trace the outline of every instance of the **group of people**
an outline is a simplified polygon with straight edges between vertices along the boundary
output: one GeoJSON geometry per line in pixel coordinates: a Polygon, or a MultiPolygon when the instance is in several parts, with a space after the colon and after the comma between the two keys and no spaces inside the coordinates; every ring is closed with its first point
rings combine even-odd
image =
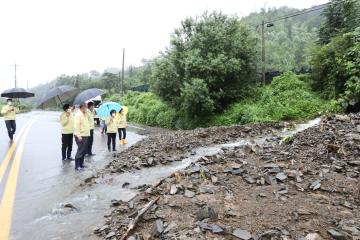
{"type": "MultiPolygon", "coordinates": [[[[80,104],[78,111],[75,107],[68,104],[63,105],[63,111],[60,116],[60,121],[62,137],[62,161],[70,161],[75,160],[75,170],[79,171],[84,168],[84,159],[86,155],[91,156],[95,155],[92,150],[94,138],[95,121],[94,117],[96,113],[94,103],[92,102],[80,104]],[[72,152],[73,140],[74,138],[78,147],[75,158],[72,158],[72,152]]],[[[109,151],[116,151],[116,135],[119,134],[120,145],[127,144],[126,137],[126,133],[127,123],[126,114],[121,107],[119,113],[112,109],[110,112],[110,116],[105,118],[104,121],[106,125],[107,145],[109,151]]],[[[1,113],[4,118],[9,137],[11,142],[13,141],[16,130],[16,114],[19,113],[19,109],[13,105],[12,99],[7,99],[7,104],[1,108],[1,113]]]]}
{"type": "MultiPolygon", "coordinates": [[[[75,160],[75,170],[80,170],[84,168],[84,159],[86,155],[90,156],[94,156],[92,149],[94,138],[94,133],[95,123],[94,116],[96,113],[93,102],[80,104],[79,110],[75,113],[75,108],[66,103],[63,107],[64,112],[60,116],[60,122],[62,130],[62,160],[75,160]],[[73,140],[74,138],[78,148],[74,159],[71,157],[73,140]]],[[[126,132],[127,124],[126,115],[123,110],[122,107],[119,112],[112,110],[110,112],[110,116],[105,119],[108,151],[116,151],[116,136],[118,132],[120,144],[127,144],[126,137],[126,132]]]]}

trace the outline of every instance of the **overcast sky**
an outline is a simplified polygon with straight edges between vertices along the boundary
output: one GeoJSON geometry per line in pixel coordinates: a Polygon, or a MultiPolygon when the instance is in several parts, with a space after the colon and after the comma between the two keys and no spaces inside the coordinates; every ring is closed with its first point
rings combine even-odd
{"type": "Polygon", "coordinates": [[[326,0],[187,0],[62,0],[0,0],[0,91],[14,86],[14,70],[12,66],[15,62],[19,65],[18,72],[18,86],[25,88],[28,80],[30,87],[38,84],[47,82],[62,74],[75,74],[95,70],[102,71],[108,67],[121,67],[122,49],[126,48],[126,65],[139,65],[143,58],[153,58],[169,44],[169,37],[175,27],[179,26],[180,21],[187,17],[200,15],[205,11],[220,10],[225,13],[245,16],[264,7],[272,7],[289,6],[299,8],[305,8],[328,2],[326,0]]]}

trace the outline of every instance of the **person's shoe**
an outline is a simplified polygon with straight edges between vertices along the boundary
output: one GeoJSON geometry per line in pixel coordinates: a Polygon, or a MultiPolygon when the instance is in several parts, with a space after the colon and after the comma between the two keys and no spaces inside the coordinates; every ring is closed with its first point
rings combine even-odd
{"type": "Polygon", "coordinates": [[[67,160],[67,158],[62,158],[62,162],[63,161],[67,160]]]}
{"type": "Polygon", "coordinates": [[[80,172],[82,170],[79,166],[79,168],[75,168],[75,170],[76,172],[80,172]]]}
{"type": "Polygon", "coordinates": [[[91,153],[89,153],[88,156],[95,156],[97,154],[91,153]]]}
{"type": "Polygon", "coordinates": [[[121,139],[120,142],[121,145],[125,144],[124,143],[124,139],[121,139]]]}
{"type": "Polygon", "coordinates": [[[126,139],[123,139],[123,144],[127,144],[127,143],[126,139]]]}
{"type": "Polygon", "coordinates": [[[113,152],[116,152],[118,150],[114,149],[113,148],[113,152]]]}
{"type": "Polygon", "coordinates": [[[69,156],[66,160],[70,161],[74,161],[74,158],[70,157],[69,156]]]}

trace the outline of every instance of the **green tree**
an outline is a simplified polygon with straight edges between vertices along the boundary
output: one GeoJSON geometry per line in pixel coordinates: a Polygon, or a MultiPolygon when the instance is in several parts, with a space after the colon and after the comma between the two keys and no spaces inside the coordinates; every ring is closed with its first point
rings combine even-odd
{"type": "Polygon", "coordinates": [[[324,10],[323,15],[325,17],[325,21],[323,22],[319,31],[319,41],[321,45],[329,44],[332,38],[341,33],[351,32],[360,25],[360,21],[359,14],[360,16],[359,5],[359,0],[331,0],[329,6],[324,10]]]}
{"type": "Polygon", "coordinates": [[[256,42],[249,29],[246,25],[240,22],[238,18],[227,16],[221,13],[214,12],[210,14],[207,13],[197,18],[189,18],[182,22],[180,28],[176,29],[171,39],[171,46],[154,62],[151,85],[154,92],[180,110],[197,116],[210,114],[214,109],[221,109],[231,103],[236,99],[240,99],[245,93],[248,87],[255,82],[256,57],[255,46],[256,42]],[[200,93],[208,95],[203,98],[184,99],[184,96],[191,98],[191,93],[198,94],[200,93]]]}
{"type": "Polygon", "coordinates": [[[313,87],[322,93],[324,97],[331,98],[337,97],[345,91],[346,87],[354,86],[351,82],[356,83],[357,77],[359,73],[358,57],[358,53],[360,40],[360,27],[355,32],[347,33],[333,38],[330,43],[316,49],[311,62],[313,70],[312,77],[314,81],[313,87]]]}
{"type": "Polygon", "coordinates": [[[214,101],[210,97],[207,85],[204,80],[200,79],[192,79],[191,83],[185,83],[183,88],[181,90],[181,109],[187,109],[188,117],[193,117],[197,118],[199,116],[208,115],[214,111],[215,107],[214,101]]]}
{"type": "Polygon", "coordinates": [[[101,80],[103,83],[103,87],[106,89],[110,90],[114,90],[119,89],[119,76],[116,74],[111,73],[107,72],[106,72],[102,75],[101,80]]]}
{"type": "Polygon", "coordinates": [[[342,94],[341,102],[344,108],[352,109],[355,106],[360,104],[360,45],[360,28],[357,28],[355,32],[348,34],[353,40],[355,42],[353,46],[349,48],[342,58],[337,63],[344,69],[344,73],[347,80],[345,84],[345,90],[343,96],[342,94]]]}
{"type": "MultiPolygon", "coordinates": [[[[309,13],[289,18],[283,21],[278,21],[274,22],[274,26],[265,29],[266,59],[266,71],[280,71],[284,72],[309,66],[309,55],[310,51],[318,37],[318,29],[321,23],[321,10],[317,10],[309,13]]],[[[242,19],[242,21],[259,27],[254,31],[257,35],[258,39],[257,44],[257,49],[261,50],[261,33],[259,24],[261,24],[262,20],[269,21],[288,15],[292,14],[300,10],[287,7],[282,7],[278,8],[263,9],[261,13],[252,13],[248,16],[242,19]]],[[[258,69],[261,69],[261,60],[258,58],[258,69]]],[[[262,56],[259,52],[258,57],[262,56]]]]}

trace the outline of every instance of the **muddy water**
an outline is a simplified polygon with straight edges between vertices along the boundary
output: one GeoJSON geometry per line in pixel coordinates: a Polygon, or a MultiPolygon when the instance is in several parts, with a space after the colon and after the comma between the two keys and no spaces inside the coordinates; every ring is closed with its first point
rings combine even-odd
{"type": "MultiPolygon", "coordinates": [[[[110,204],[112,199],[128,201],[136,195],[136,190],[131,189],[144,184],[151,184],[155,183],[159,180],[168,176],[177,171],[185,168],[198,159],[203,156],[209,156],[218,154],[222,152],[224,148],[229,148],[240,147],[248,144],[251,145],[256,144],[260,145],[273,136],[259,138],[245,139],[238,142],[202,147],[194,150],[192,155],[181,161],[165,166],[158,166],[150,168],[145,168],[138,171],[115,175],[100,179],[98,183],[91,187],[88,187],[81,190],[75,189],[60,201],[54,204],[47,214],[36,219],[29,223],[25,231],[26,235],[19,236],[19,239],[98,239],[92,233],[92,229],[104,223],[104,214],[110,213],[110,204]],[[130,183],[126,189],[122,187],[124,183],[130,183]],[[65,207],[63,206],[71,202],[71,206],[65,207]],[[72,205],[75,209],[71,209],[72,205]]],[[[321,119],[316,119],[303,124],[299,124],[293,129],[289,130],[285,130],[278,135],[281,137],[290,136],[311,127],[318,125],[321,119]]],[[[90,175],[93,173],[89,172],[84,174],[90,175]]]]}

